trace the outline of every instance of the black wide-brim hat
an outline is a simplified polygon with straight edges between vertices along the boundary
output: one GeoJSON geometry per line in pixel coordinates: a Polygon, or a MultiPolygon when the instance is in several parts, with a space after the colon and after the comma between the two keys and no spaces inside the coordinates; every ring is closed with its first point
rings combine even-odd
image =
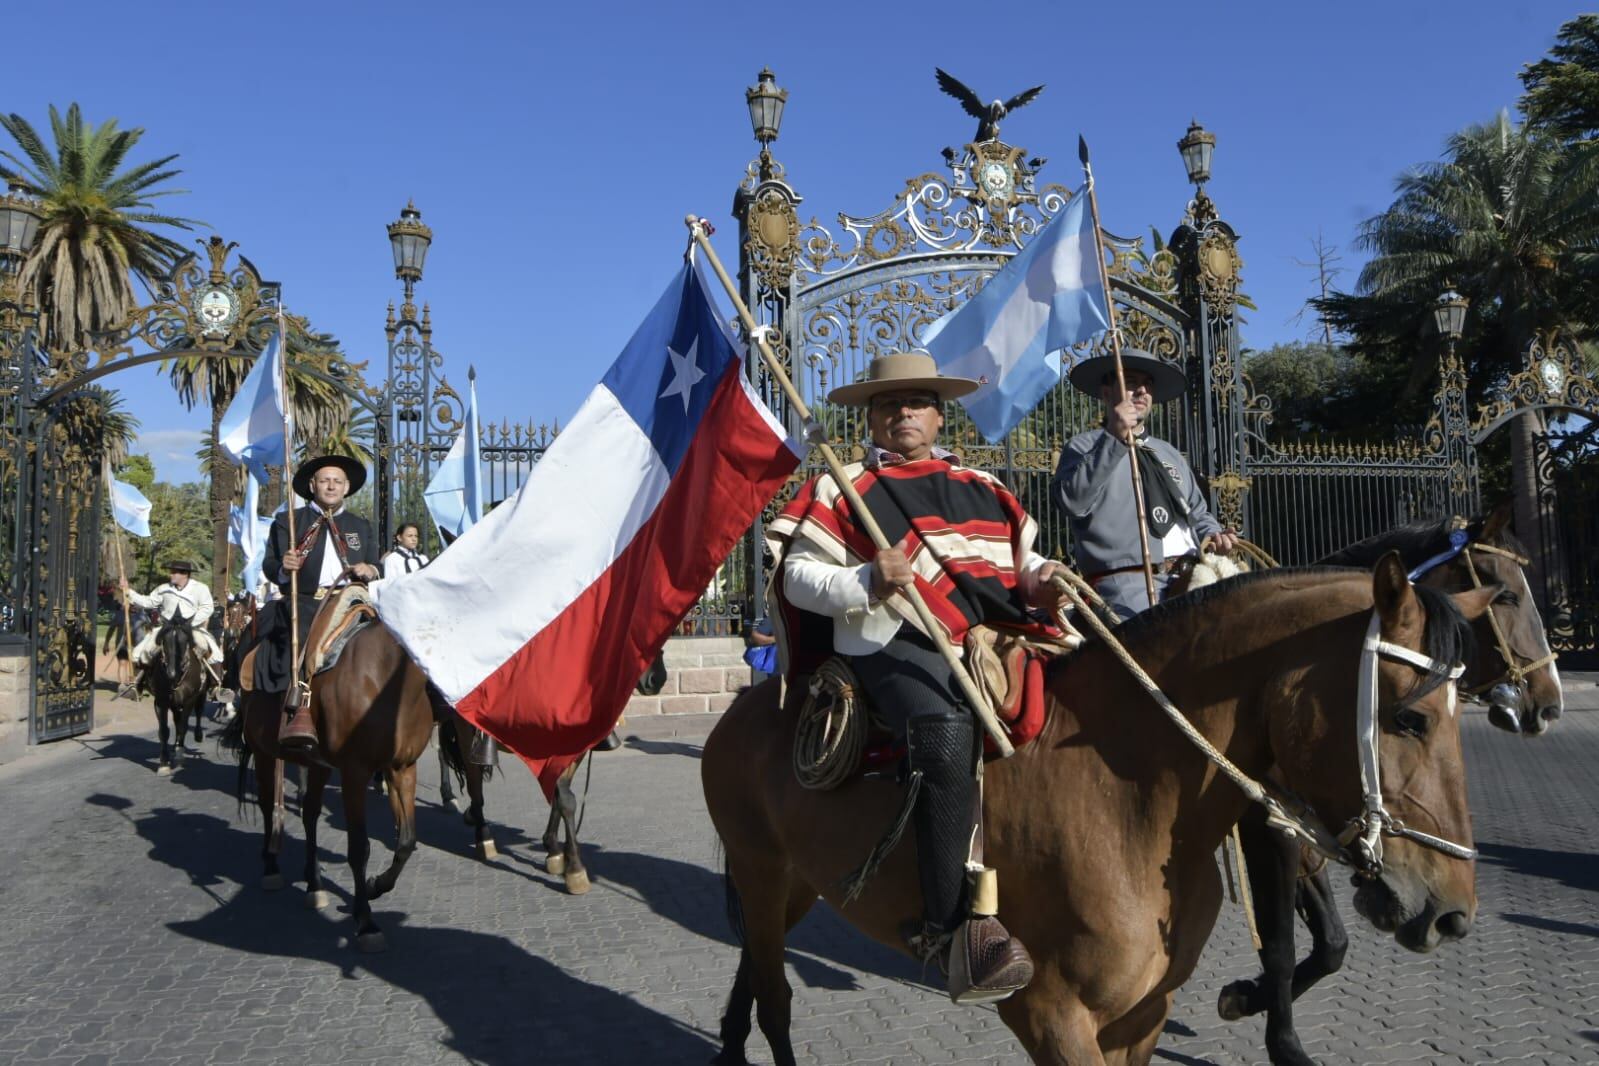
{"type": "MultiPolygon", "coordinates": [[[[1123,349],[1121,357],[1124,371],[1136,370],[1146,373],[1152,378],[1151,398],[1154,403],[1161,403],[1181,395],[1187,387],[1186,377],[1180,369],[1145,351],[1137,349],[1123,349]]],[[[1101,385],[1108,375],[1114,379],[1115,357],[1111,353],[1081,360],[1071,367],[1068,376],[1072,385],[1080,391],[1096,398],[1100,396],[1101,385]]]]}
{"type": "Polygon", "coordinates": [[[296,470],[292,482],[295,493],[305,499],[311,499],[313,495],[311,486],[312,480],[317,472],[329,466],[337,466],[346,473],[350,486],[346,497],[352,496],[361,489],[367,478],[366,470],[363,464],[357,460],[346,456],[336,455],[325,455],[306,460],[296,470]]]}
{"type": "Polygon", "coordinates": [[[173,560],[168,563],[166,568],[169,573],[174,572],[193,573],[199,568],[191,560],[173,560]]]}

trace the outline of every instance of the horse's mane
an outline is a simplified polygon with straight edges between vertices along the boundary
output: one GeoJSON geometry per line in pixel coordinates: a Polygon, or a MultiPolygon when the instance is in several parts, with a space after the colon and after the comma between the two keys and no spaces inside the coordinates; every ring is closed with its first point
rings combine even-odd
{"type": "MultiPolygon", "coordinates": [[[[1317,565],[1371,568],[1381,556],[1392,550],[1398,550],[1406,567],[1414,567],[1437,555],[1450,550],[1449,537],[1454,528],[1452,517],[1411,523],[1361,540],[1319,560],[1317,565]]],[[[1523,555],[1527,554],[1525,547],[1505,528],[1493,540],[1494,545],[1523,555]]],[[[1478,516],[1468,523],[1467,531],[1473,540],[1480,540],[1486,519],[1478,516]]]]}
{"type": "MultiPolygon", "coordinates": [[[[1187,615],[1200,607],[1217,604],[1263,581],[1308,581],[1346,577],[1362,572],[1355,568],[1317,565],[1250,571],[1161,603],[1121,623],[1112,632],[1118,640],[1132,649],[1151,631],[1163,628],[1175,617],[1187,615]]],[[[1444,668],[1430,672],[1408,696],[1418,699],[1447,680],[1447,670],[1455,664],[1468,661],[1476,647],[1471,627],[1448,596],[1426,586],[1412,586],[1424,611],[1423,653],[1444,668]]],[[[1097,637],[1088,637],[1077,649],[1055,660],[1050,670],[1062,669],[1082,656],[1104,645],[1097,637]]]]}

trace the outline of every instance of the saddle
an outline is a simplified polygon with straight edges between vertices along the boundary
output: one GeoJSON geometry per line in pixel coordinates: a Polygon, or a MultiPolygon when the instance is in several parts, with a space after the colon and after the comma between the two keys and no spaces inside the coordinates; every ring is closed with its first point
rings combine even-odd
{"type": "MultiPolygon", "coordinates": [[[[312,624],[297,667],[303,676],[314,676],[335,665],[348,641],[358,632],[376,620],[376,612],[365,585],[350,585],[336,591],[323,600],[312,624]]],[[[240,661],[240,688],[245,692],[255,691],[255,659],[260,647],[256,645],[240,661]]]]}

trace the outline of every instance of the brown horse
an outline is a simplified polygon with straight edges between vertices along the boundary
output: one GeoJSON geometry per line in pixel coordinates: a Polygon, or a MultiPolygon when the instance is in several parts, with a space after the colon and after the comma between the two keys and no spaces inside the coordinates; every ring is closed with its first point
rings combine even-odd
{"type": "MultiPolygon", "coordinates": [[[[304,765],[307,777],[302,798],[302,820],[306,837],[306,905],[319,910],[331,902],[322,885],[316,837],[323,791],[334,769],[340,774],[348,841],[348,860],[354,880],[353,916],[357,927],[357,944],[365,952],[384,948],[382,932],[372,918],[370,902],[391,890],[416,845],[415,813],[416,763],[426,749],[435,719],[434,695],[424,674],[383,625],[373,624],[352,636],[335,666],[313,677],[311,707],[320,743],[317,759],[289,753],[287,759],[304,765]],[[390,866],[376,878],[366,878],[369,848],[366,820],[367,784],[380,771],[384,774],[398,839],[390,866]]],[[[258,800],[265,822],[263,889],[274,890],[284,886],[277,859],[283,827],[281,752],[276,741],[283,718],[283,694],[246,691],[231,732],[241,740],[239,782],[242,802],[245,770],[254,754],[258,800]]]]}
{"type": "MultiPolygon", "coordinates": [[[[999,1013],[1035,1062],[1147,1064],[1177,988],[1190,976],[1218,912],[1222,891],[1213,853],[1250,803],[1162,714],[1105,647],[1092,643],[1054,665],[1048,675],[1048,720],[1037,741],[986,771],[986,857],[1001,872],[1001,918],[1031,951],[1038,971],[1030,985],[999,1005],[999,1013]]],[[[1335,830],[1363,816],[1362,778],[1355,740],[1360,669],[1372,619],[1387,646],[1374,664],[1377,766],[1388,783],[1387,810],[1365,822],[1412,836],[1388,836],[1382,858],[1366,865],[1356,909],[1407,947],[1422,952],[1467,934],[1476,908],[1473,862],[1436,851],[1394,820],[1413,822],[1449,846],[1469,847],[1471,832],[1452,684],[1442,683],[1466,640],[1460,618],[1480,615],[1497,588],[1447,598],[1409,585],[1397,556],[1386,557],[1370,575],[1347,571],[1273,571],[1226,582],[1150,611],[1117,631],[1132,653],[1215,746],[1253,778],[1271,771],[1335,830]],[[1395,647],[1422,651],[1429,669],[1392,657],[1395,647]]],[[[790,768],[797,707],[777,707],[775,682],[740,696],[704,744],[702,776],[709,811],[726,849],[729,875],[743,912],[743,951],[722,1029],[721,1063],[743,1063],[752,1005],[778,1064],[796,1062],[788,1036],[791,990],[784,975],[783,937],[822,894],[839,907],[842,882],[882,832],[901,799],[895,786],[860,779],[828,793],[801,789],[790,768]]],[[[840,913],[877,940],[904,951],[901,929],[921,911],[913,855],[898,847],[859,898],[840,913]]]]}
{"type": "MultiPolygon", "coordinates": [[[[1322,561],[1326,564],[1368,566],[1388,551],[1399,551],[1406,569],[1426,568],[1416,581],[1446,593],[1464,592],[1481,584],[1500,585],[1503,592],[1473,625],[1475,653],[1467,657],[1462,690],[1488,692],[1491,722],[1527,738],[1543,734],[1562,713],[1562,693],[1538,610],[1519,562],[1523,550],[1508,530],[1510,510],[1507,505],[1461,526],[1454,519],[1408,526],[1365,540],[1322,561]]],[[[1309,1066],[1314,1062],[1304,1051],[1293,1023],[1292,1003],[1316,983],[1341,969],[1348,943],[1327,870],[1314,856],[1301,856],[1298,845],[1267,827],[1259,811],[1250,811],[1239,826],[1261,944],[1262,975],[1228,984],[1218,997],[1218,1013],[1228,1021],[1267,1012],[1266,1047],[1273,1066],[1309,1066]],[[1310,953],[1295,961],[1295,915],[1302,919],[1313,937],[1310,953]]]]}

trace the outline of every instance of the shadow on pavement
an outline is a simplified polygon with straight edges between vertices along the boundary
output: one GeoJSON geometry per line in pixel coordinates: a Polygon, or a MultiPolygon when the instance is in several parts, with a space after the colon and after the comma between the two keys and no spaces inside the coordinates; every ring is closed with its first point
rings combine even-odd
{"type": "Polygon", "coordinates": [[[1517,913],[1502,913],[1498,916],[1508,922],[1564,936],[1582,936],[1599,938],[1599,926],[1588,924],[1571,922],[1517,913]]]}
{"type": "Polygon", "coordinates": [[[1553,879],[1573,888],[1590,892],[1599,891],[1599,854],[1560,851],[1503,844],[1479,842],[1480,861],[1503,866],[1518,874],[1553,879]]]}
{"type": "Polygon", "coordinates": [[[653,754],[671,754],[697,759],[701,758],[703,747],[701,743],[691,743],[676,741],[660,741],[650,740],[634,735],[624,738],[624,744],[627,749],[653,754]]]}
{"type": "MultiPolygon", "coordinates": [[[[705,939],[726,945],[732,958],[738,950],[728,919],[722,875],[693,864],[643,853],[608,850],[596,845],[585,845],[585,863],[598,888],[606,883],[631,889],[652,911],[705,939]]],[[[836,990],[852,990],[861,987],[854,975],[838,967],[847,967],[909,984],[942,990],[942,976],[935,971],[924,977],[919,964],[856,931],[827,904],[820,901],[787,936],[788,959],[800,981],[809,987],[836,990]]]]}
{"type": "MultiPolygon", "coordinates": [[[[176,933],[210,944],[265,957],[305,960],[303,1001],[270,1007],[290,1022],[301,1011],[319,1018],[312,1000],[319,982],[318,968],[336,969],[346,980],[374,979],[424,998],[444,1029],[442,1045],[469,1061],[497,1066],[502,1064],[625,1061],[644,1063],[704,1062],[717,1049],[704,1035],[609,989],[578,979],[500,936],[448,928],[407,926],[401,913],[377,914],[387,933],[388,952],[363,956],[350,946],[334,946],[328,925],[346,918],[311,920],[294,891],[267,898],[257,890],[245,890],[200,920],[168,923],[176,933]]],[[[387,1025],[381,1004],[367,1017],[351,1017],[343,1034],[351,1049],[363,1043],[354,1029],[387,1025]]]]}

